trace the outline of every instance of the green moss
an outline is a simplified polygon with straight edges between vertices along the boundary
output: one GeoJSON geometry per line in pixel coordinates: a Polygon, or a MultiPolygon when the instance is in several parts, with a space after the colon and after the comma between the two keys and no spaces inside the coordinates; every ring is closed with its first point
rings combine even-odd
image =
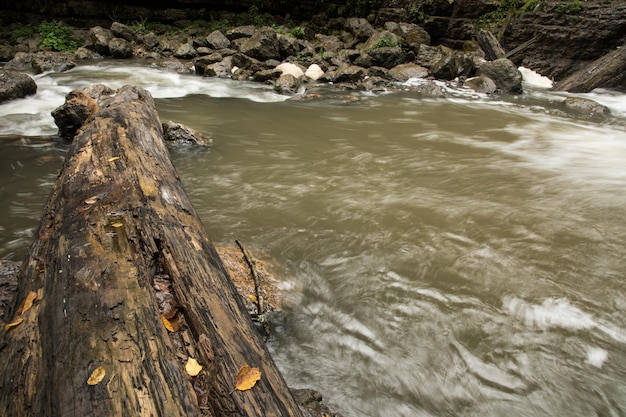
{"type": "Polygon", "coordinates": [[[31,25],[25,25],[18,28],[11,33],[11,39],[12,43],[16,43],[18,39],[23,38],[29,38],[36,34],[38,32],[36,28],[31,25]]]}

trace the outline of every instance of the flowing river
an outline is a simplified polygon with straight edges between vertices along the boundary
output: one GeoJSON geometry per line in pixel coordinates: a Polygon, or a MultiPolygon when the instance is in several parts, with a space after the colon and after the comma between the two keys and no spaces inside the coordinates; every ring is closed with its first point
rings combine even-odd
{"type": "Polygon", "coordinates": [[[558,104],[565,96],[540,88],[547,81],[529,72],[523,97],[493,98],[446,86],[446,98],[422,97],[407,83],[402,91],[386,94],[321,89],[319,100],[289,102],[266,86],[170,73],[154,68],[105,63],[37,76],[38,95],[0,105],[0,258],[21,260],[27,251],[68,146],[53,137],[57,130],[49,114],[71,89],[99,82],[115,88],[128,83],[146,87],[155,96],[162,120],[171,119],[203,131],[215,139],[211,151],[190,147],[172,148],[173,159],[188,192],[215,244],[232,245],[236,239],[275,258],[286,270],[279,279],[286,296],[285,313],[275,319],[269,346],[289,385],[319,389],[330,407],[347,417],[450,416],[625,416],[626,408],[626,95],[606,92],[583,95],[609,106],[613,116],[600,122],[571,117],[558,104]]]}

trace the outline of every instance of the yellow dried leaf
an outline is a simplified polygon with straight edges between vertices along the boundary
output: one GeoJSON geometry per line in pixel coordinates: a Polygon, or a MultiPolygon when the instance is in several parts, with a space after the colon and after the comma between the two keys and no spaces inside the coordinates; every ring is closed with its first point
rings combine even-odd
{"type": "Polygon", "coordinates": [[[189,376],[197,376],[203,368],[202,365],[199,364],[196,359],[190,357],[187,362],[185,366],[185,369],[189,376]]]}
{"type": "Polygon", "coordinates": [[[181,324],[180,320],[176,320],[175,317],[171,320],[166,317],[165,315],[161,315],[161,318],[163,323],[167,330],[171,332],[175,332],[179,330],[181,326],[181,324]]]}
{"type": "Polygon", "coordinates": [[[90,205],[96,203],[98,200],[98,195],[91,197],[87,199],[84,201],[85,203],[90,205]]]}
{"type": "Polygon", "coordinates": [[[257,368],[252,368],[248,365],[244,365],[239,371],[236,376],[235,382],[237,390],[242,391],[248,390],[254,387],[257,381],[261,380],[261,371],[257,368]]]}
{"type": "Polygon", "coordinates": [[[112,227],[117,228],[122,227],[123,225],[123,223],[121,222],[115,222],[117,223],[113,223],[112,226],[112,227]]]}
{"type": "Polygon", "coordinates": [[[101,382],[104,378],[106,374],[105,368],[102,366],[98,366],[92,373],[87,381],[88,386],[89,385],[96,385],[101,382]]]}
{"type": "Polygon", "coordinates": [[[256,304],[257,303],[257,299],[255,295],[251,294],[250,295],[249,293],[248,298],[250,301],[251,302],[256,304]]]}
{"type": "Polygon", "coordinates": [[[33,291],[30,291],[22,303],[18,311],[18,316],[20,316],[30,309],[37,298],[37,293],[33,291]]]}
{"type": "Polygon", "coordinates": [[[109,157],[108,162],[112,162],[120,159],[120,157],[113,157],[111,158],[110,159],[109,157]]]}
{"type": "Polygon", "coordinates": [[[20,317],[10,323],[5,325],[5,331],[7,331],[17,326],[23,322],[23,318],[20,317]]]}

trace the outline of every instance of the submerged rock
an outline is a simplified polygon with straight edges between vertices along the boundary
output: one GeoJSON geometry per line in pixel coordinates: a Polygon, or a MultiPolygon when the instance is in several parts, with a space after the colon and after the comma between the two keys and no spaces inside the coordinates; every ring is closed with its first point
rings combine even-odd
{"type": "Polygon", "coordinates": [[[37,91],[37,86],[34,80],[26,74],[14,71],[4,71],[0,71],[0,102],[2,102],[35,94],[37,91]]]}
{"type": "Polygon", "coordinates": [[[212,138],[197,130],[186,126],[182,124],[171,121],[167,121],[162,124],[164,135],[164,139],[179,144],[191,144],[205,146],[210,146],[213,142],[212,138]]]}
{"type": "Polygon", "coordinates": [[[492,94],[497,91],[497,87],[495,83],[491,78],[483,76],[477,76],[479,77],[474,77],[466,79],[463,85],[477,92],[485,94],[492,94]]]}
{"type": "Polygon", "coordinates": [[[578,115],[586,116],[591,118],[604,117],[609,116],[610,112],[609,108],[593,100],[579,97],[568,97],[563,102],[563,104],[567,110],[578,115]]]}

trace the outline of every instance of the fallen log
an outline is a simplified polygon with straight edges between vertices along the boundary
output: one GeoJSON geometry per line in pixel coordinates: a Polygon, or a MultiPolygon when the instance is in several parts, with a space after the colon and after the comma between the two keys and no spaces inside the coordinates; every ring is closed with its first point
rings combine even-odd
{"type": "Polygon", "coordinates": [[[0,363],[7,365],[0,377],[0,416],[298,416],[302,415],[245,309],[182,186],[163,141],[162,128],[151,95],[140,88],[124,87],[78,131],[47,203],[37,235],[21,268],[16,301],[6,313],[11,322],[0,331],[0,363]],[[260,381],[236,384],[236,376],[245,364],[260,371],[260,381]]]}
{"type": "Polygon", "coordinates": [[[626,91],[626,45],[622,46],[590,63],[583,63],[580,69],[555,84],[552,90],[559,91],[565,91],[577,93],[586,93],[598,88],[615,89],[619,91],[626,91]]]}

